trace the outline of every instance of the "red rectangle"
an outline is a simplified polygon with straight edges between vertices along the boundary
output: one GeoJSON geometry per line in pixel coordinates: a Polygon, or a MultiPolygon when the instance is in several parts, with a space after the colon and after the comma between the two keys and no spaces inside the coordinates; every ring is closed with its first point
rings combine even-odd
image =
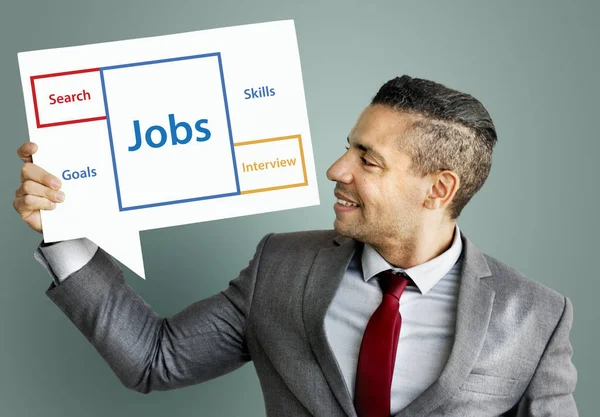
{"type": "Polygon", "coordinates": [[[93,68],[89,69],[86,69],[71,71],[62,72],[32,76],[30,78],[36,122],[37,127],[41,128],[58,126],[92,121],[105,120],[107,116],[101,116],[97,117],[73,120],[51,123],[41,124],[39,114],[35,84],[35,80],[39,79],[72,75],[93,72],[99,72],[100,68],[93,68]]]}

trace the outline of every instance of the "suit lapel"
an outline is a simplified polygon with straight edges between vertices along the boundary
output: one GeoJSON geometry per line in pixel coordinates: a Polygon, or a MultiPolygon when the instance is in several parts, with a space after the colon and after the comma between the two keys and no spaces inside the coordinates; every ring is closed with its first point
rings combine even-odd
{"type": "Polygon", "coordinates": [[[328,342],[324,325],[325,315],[334,297],[349,263],[358,245],[353,239],[338,237],[336,241],[336,246],[322,249],[318,253],[310,271],[304,293],[303,308],[303,318],[308,339],[317,360],[334,395],[347,416],[356,417],[354,406],[338,364],[328,342]]]}
{"type": "Polygon", "coordinates": [[[484,342],[490,318],[495,294],[494,290],[485,284],[481,278],[491,275],[487,262],[481,252],[461,233],[463,241],[463,260],[457,310],[456,328],[454,343],[447,363],[438,379],[431,386],[394,417],[412,417],[427,416],[458,391],[465,379],[471,371],[482,347],[484,342]]]}
{"type": "MultiPolygon", "coordinates": [[[[472,369],[484,342],[491,314],[495,292],[483,282],[482,278],[492,275],[484,255],[461,233],[463,244],[463,253],[460,288],[458,298],[455,338],[449,358],[439,378],[418,397],[394,417],[422,417],[428,415],[456,393],[472,369]]],[[[321,249],[314,262],[308,277],[303,299],[303,318],[308,339],[317,360],[334,395],[347,415],[351,417],[356,417],[355,409],[340,369],[328,342],[324,326],[325,315],[334,297],[349,263],[358,245],[354,240],[340,237],[335,240],[339,246],[321,249]]]]}

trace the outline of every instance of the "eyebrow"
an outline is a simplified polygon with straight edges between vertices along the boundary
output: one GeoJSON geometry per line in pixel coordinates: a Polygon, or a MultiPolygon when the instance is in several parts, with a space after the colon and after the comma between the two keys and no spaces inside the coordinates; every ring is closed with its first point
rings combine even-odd
{"type": "MultiPolygon", "coordinates": [[[[380,163],[385,164],[385,159],[381,154],[371,147],[363,144],[358,143],[354,143],[352,146],[364,152],[368,155],[373,157],[379,161],[380,163]]],[[[347,140],[348,144],[350,144],[350,140],[348,135],[347,140]]]]}

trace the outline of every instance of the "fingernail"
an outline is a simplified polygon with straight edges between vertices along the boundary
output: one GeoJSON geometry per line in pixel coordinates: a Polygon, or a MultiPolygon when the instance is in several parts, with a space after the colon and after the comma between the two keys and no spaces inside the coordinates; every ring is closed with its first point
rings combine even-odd
{"type": "Polygon", "coordinates": [[[59,191],[56,194],[56,199],[60,202],[64,201],[65,197],[65,194],[63,192],[59,191]]]}
{"type": "Polygon", "coordinates": [[[51,180],[51,184],[52,188],[56,189],[57,191],[60,187],[60,182],[56,180],[51,180]]]}

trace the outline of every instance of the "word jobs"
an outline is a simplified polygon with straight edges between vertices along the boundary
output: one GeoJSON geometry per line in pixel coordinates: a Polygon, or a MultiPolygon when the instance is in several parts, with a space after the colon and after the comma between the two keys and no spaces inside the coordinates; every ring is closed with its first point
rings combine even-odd
{"type": "MultiPolygon", "coordinates": [[[[168,116],[171,141],[171,145],[185,144],[189,143],[193,136],[192,127],[186,122],[180,122],[176,123],[174,114],[169,114],[168,116]],[[178,134],[183,129],[185,132],[185,137],[179,137],[178,134]]],[[[168,135],[166,129],[159,125],[153,125],[146,129],[144,136],[146,144],[152,148],[160,148],[167,143],[168,135]]],[[[208,119],[200,119],[195,122],[194,126],[196,130],[200,135],[196,137],[196,141],[200,142],[204,142],[210,139],[211,133],[207,127],[203,126],[208,123],[208,119]]],[[[135,136],[135,144],[128,147],[128,151],[136,151],[141,148],[143,143],[142,136],[142,130],[139,119],[133,121],[135,136]]]]}

